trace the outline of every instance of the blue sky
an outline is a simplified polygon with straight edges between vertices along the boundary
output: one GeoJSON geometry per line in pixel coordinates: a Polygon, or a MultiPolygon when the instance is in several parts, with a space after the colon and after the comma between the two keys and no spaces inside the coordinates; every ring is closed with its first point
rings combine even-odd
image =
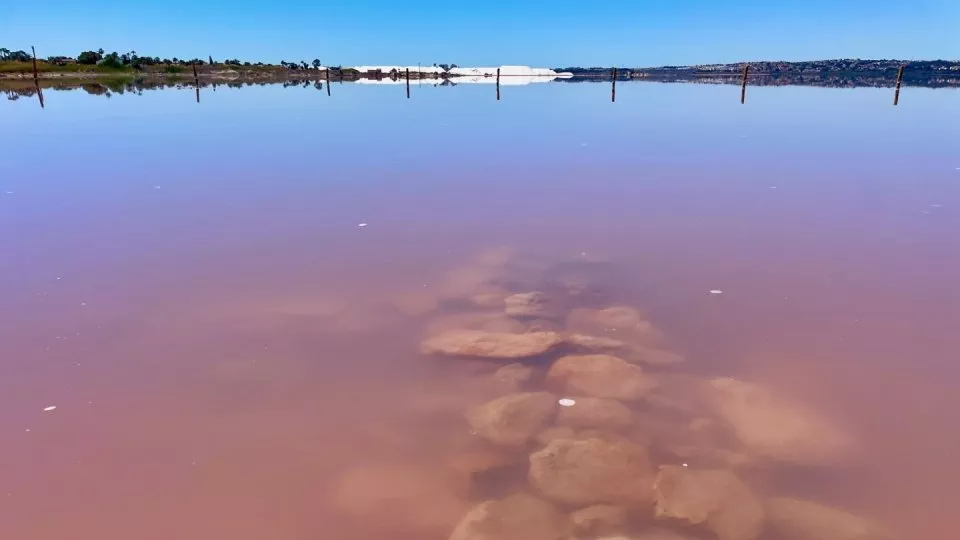
{"type": "Polygon", "coordinates": [[[751,0],[682,0],[530,1],[486,0],[467,2],[452,0],[278,0],[271,2],[240,0],[179,0],[151,1],[89,0],[0,0],[0,46],[15,50],[37,45],[39,55],[76,54],[81,50],[99,48],[168,57],[236,57],[255,61],[310,60],[317,58],[328,65],[447,63],[482,65],[495,64],[638,66],[783,59],[790,60],[845,57],[927,59],[960,59],[960,2],[953,0],[817,0],[780,2],[751,0]]]}

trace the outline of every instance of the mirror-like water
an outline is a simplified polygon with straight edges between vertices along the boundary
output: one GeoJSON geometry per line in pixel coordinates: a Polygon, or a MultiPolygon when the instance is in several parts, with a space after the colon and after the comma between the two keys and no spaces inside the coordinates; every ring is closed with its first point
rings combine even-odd
{"type": "Polygon", "coordinates": [[[819,538],[811,523],[850,527],[847,539],[867,539],[875,526],[893,538],[950,538],[960,529],[956,424],[960,305],[960,153],[957,90],[906,88],[894,109],[890,89],[749,88],[746,106],[739,103],[739,87],[618,82],[615,104],[608,85],[555,83],[503,89],[499,103],[489,86],[413,86],[409,101],[401,87],[344,84],[325,89],[277,86],[205,89],[199,106],[191,88],[111,95],[45,90],[45,110],[32,98],[0,103],[0,386],[0,539],[446,539],[474,504],[496,499],[472,527],[461,523],[453,539],[646,537],[664,526],[690,539],[819,538]],[[776,497],[804,499],[862,516],[864,521],[776,497]],[[631,362],[613,365],[580,356],[603,353],[631,362]],[[699,503],[715,518],[692,526],[699,503]],[[616,506],[573,515],[599,502],[616,506]]]}

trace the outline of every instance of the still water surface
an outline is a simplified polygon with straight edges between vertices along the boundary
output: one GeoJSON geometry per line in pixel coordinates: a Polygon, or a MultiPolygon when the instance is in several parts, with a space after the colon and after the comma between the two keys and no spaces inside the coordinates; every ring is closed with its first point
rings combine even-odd
{"type": "MultiPolygon", "coordinates": [[[[463,412],[504,393],[486,383],[502,362],[421,354],[420,340],[438,330],[472,326],[466,313],[500,314],[503,295],[563,285],[591,290],[585,306],[635,306],[664,334],[657,346],[685,356],[683,366],[644,369],[646,374],[748,380],[838,426],[857,449],[843,464],[800,469],[758,462],[734,469],[760,500],[773,494],[809,499],[876,520],[896,538],[953,538],[960,530],[958,481],[960,320],[960,119],[957,90],[906,89],[895,109],[888,89],[751,88],[742,106],[738,87],[620,83],[613,104],[606,84],[548,84],[506,89],[498,103],[492,87],[415,87],[409,101],[401,88],[335,84],[331,98],[312,88],[256,87],[205,91],[198,106],[190,89],[105,97],[47,90],[45,110],[29,99],[0,103],[0,538],[15,540],[211,539],[446,539],[467,509],[483,500],[530,490],[526,459],[542,442],[505,450],[475,440],[463,412]],[[476,465],[491,453],[508,466],[476,465]]],[[[497,320],[511,331],[565,330],[566,311],[546,320],[497,320]]],[[[539,381],[552,359],[538,358],[526,390],[559,390],[539,381]]],[[[649,525],[648,507],[619,532],[638,537],[649,525]]],[[[709,530],[665,523],[693,538],[714,538],[709,530]]],[[[650,430],[639,420],[619,435],[636,439],[650,430]]],[[[641,419],[643,401],[627,404],[641,419]]],[[[653,466],[672,459],[652,452],[653,466]]]]}

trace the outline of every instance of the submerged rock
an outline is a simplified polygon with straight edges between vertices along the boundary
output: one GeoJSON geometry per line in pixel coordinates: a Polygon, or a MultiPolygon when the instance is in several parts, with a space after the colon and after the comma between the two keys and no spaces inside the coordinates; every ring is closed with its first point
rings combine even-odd
{"type": "Polygon", "coordinates": [[[545,319],[533,319],[528,322],[526,330],[528,332],[538,332],[543,331],[558,332],[562,331],[562,327],[558,324],[551,320],[545,319]]]}
{"type": "Polygon", "coordinates": [[[563,312],[562,306],[557,301],[546,294],[541,292],[528,292],[511,295],[505,298],[505,312],[508,316],[521,318],[543,318],[548,319],[561,316],[563,312]]]}
{"type": "Polygon", "coordinates": [[[519,493],[500,500],[483,502],[472,509],[462,518],[448,540],[559,540],[565,536],[567,527],[562,515],[548,503],[528,494],[519,493]]]}
{"type": "Polygon", "coordinates": [[[764,515],[763,506],[746,485],[741,482],[732,472],[724,470],[697,470],[681,466],[661,466],[654,488],[656,500],[654,513],[657,519],[674,519],[683,521],[691,525],[702,525],[714,532],[719,540],[753,540],[759,537],[763,527],[764,515]]]}
{"type": "Polygon", "coordinates": [[[642,398],[656,386],[655,381],[643,373],[641,368],[614,356],[606,355],[574,355],[560,358],[552,365],[547,374],[547,382],[566,394],[626,400],[638,400],[642,398]]]}
{"type": "Polygon", "coordinates": [[[501,359],[515,359],[536,356],[549,352],[563,342],[559,334],[551,332],[535,332],[523,334],[514,334],[467,330],[452,330],[424,340],[421,344],[421,351],[426,354],[433,354],[501,359]]]}
{"type": "Polygon", "coordinates": [[[734,469],[740,469],[755,465],[756,460],[750,456],[733,450],[704,445],[673,445],[664,447],[663,451],[679,461],[693,465],[705,467],[716,467],[734,469]]]}
{"type": "Polygon", "coordinates": [[[624,353],[625,359],[633,363],[637,363],[653,367],[665,368],[685,363],[686,359],[681,355],[668,350],[649,347],[633,346],[627,349],[624,353]]]}
{"type": "Polygon", "coordinates": [[[616,430],[631,427],[634,423],[634,415],[628,408],[618,401],[609,399],[585,397],[576,397],[574,406],[561,407],[557,414],[556,424],[563,426],[569,426],[575,428],[591,428],[616,430]]]}
{"type": "Polygon", "coordinates": [[[575,433],[572,428],[565,426],[554,426],[546,429],[537,434],[535,438],[538,443],[545,446],[551,442],[558,439],[569,439],[574,438],[575,433]]]}
{"type": "Polygon", "coordinates": [[[553,419],[558,409],[557,398],[551,394],[543,392],[529,392],[505,396],[471,409],[467,414],[467,419],[473,431],[482,437],[496,444],[514,446],[525,444],[546,427],[553,419]]]}
{"type": "Polygon", "coordinates": [[[517,363],[513,363],[504,366],[496,370],[493,375],[493,379],[506,388],[513,388],[517,390],[530,380],[534,373],[534,368],[517,363]]]}
{"type": "Polygon", "coordinates": [[[611,505],[595,505],[574,512],[569,516],[575,532],[579,537],[610,534],[620,531],[626,523],[628,518],[627,508],[611,505]]]}
{"type": "Polygon", "coordinates": [[[682,355],[666,350],[652,347],[629,344],[619,339],[574,333],[566,336],[566,344],[576,351],[586,353],[607,353],[616,355],[621,357],[629,362],[659,368],[674,366],[685,362],[686,360],[682,355]]]}
{"type": "Polygon", "coordinates": [[[566,336],[566,340],[567,344],[583,350],[587,352],[607,352],[625,348],[627,346],[625,342],[612,338],[573,333],[566,336]]]}
{"type": "Polygon", "coordinates": [[[850,457],[854,447],[851,437],[829,420],[797,404],[790,403],[776,396],[765,386],[727,378],[710,380],[705,386],[707,401],[713,405],[718,415],[728,423],[736,436],[748,452],[757,456],[795,465],[815,466],[835,464],[850,457]]]}
{"type": "Polygon", "coordinates": [[[652,486],[654,473],[647,451],[643,447],[623,441],[614,442],[597,439],[577,440],[561,439],[552,441],[543,449],[530,455],[529,481],[538,493],[549,500],[569,505],[582,506],[606,503],[624,505],[635,509],[647,507],[652,503],[652,486]]]}
{"type": "Polygon", "coordinates": [[[766,501],[767,524],[769,530],[784,540],[891,540],[891,535],[874,522],[842,510],[805,500],[780,497],[773,497],[766,501]]]}
{"type": "Polygon", "coordinates": [[[636,309],[624,306],[619,306],[601,309],[581,308],[572,310],[566,320],[568,331],[591,335],[611,337],[634,345],[655,343],[662,338],[661,332],[636,309]]]}
{"type": "Polygon", "coordinates": [[[509,294],[501,291],[488,291],[486,292],[480,292],[469,297],[468,302],[476,307],[487,308],[503,308],[505,304],[505,299],[509,294]]]}

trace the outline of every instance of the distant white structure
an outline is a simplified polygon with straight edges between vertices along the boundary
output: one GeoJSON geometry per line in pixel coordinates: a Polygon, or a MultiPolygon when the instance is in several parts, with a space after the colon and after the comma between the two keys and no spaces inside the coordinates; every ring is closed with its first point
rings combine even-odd
{"type": "Polygon", "coordinates": [[[409,68],[412,73],[416,71],[423,73],[434,74],[441,75],[447,73],[443,68],[435,66],[417,66],[415,71],[414,67],[410,66],[409,68]]]}
{"type": "Polygon", "coordinates": [[[399,74],[404,73],[408,70],[412,73],[423,73],[440,75],[446,72],[443,68],[431,66],[409,66],[387,65],[379,66],[358,66],[351,68],[362,73],[375,72],[379,71],[383,74],[388,74],[395,71],[399,74]]]}
{"type": "MultiPolygon", "coordinates": [[[[503,76],[501,73],[500,86],[519,86],[531,84],[549,82],[555,80],[560,77],[555,75],[545,76],[514,75],[503,76]]],[[[457,76],[448,80],[454,84],[486,84],[493,85],[497,83],[496,73],[492,76],[488,75],[457,76]]]]}
{"type": "MultiPolygon", "coordinates": [[[[516,86],[534,83],[547,82],[560,78],[569,78],[573,75],[569,73],[559,73],[549,68],[535,68],[527,66],[473,67],[455,67],[448,71],[436,66],[364,65],[351,68],[365,75],[372,73],[379,73],[386,76],[396,73],[402,80],[402,76],[408,69],[412,74],[417,73],[440,76],[447,75],[452,76],[451,82],[458,84],[495,84],[498,70],[500,74],[500,84],[504,86],[516,86]]],[[[400,80],[394,81],[389,78],[378,78],[373,79],[369,78],[361,78],[357,82],[361,84],[401,84],[400,80]]]]}
{"type": "Polygon", "coordinates": [[[501,77],[554,77],[558,75],[554,70],[546,68],[534,68],[527,66],[502,66],[498,67],[459,67],[451,69],[447,74],[465,77],[495,77],[499,68],[501,77]]]}
{"type": "Polygon", "coordinates": [[[389,66],[385,65],[375,66],[358,66],[351,68],[358,71],[362,74],[370,72],[380,72],[383,74],[388,74],[395,70],[399,73],[405,68],[402,66],[389,66]]]}

